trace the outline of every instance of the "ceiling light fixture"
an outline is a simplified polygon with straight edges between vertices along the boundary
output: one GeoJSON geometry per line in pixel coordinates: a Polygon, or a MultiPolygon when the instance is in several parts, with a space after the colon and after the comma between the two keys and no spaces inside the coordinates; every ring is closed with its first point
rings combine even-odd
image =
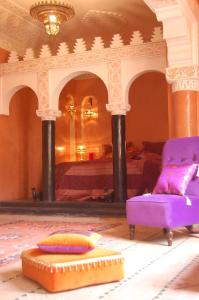
{"type": "Polygon", "coordinates": [[[51,1],[42,1],[35,4],[30,8],[30,15],[44,24],[47,34],[52,35],[57,35],[59,31],[60,27],[60,26],[63,22],[67,21],[72,18],[75,14],[74,8],[69,4],[65,4],[64,2],[60,2],[53,0],[49,0],[51,1]]]}

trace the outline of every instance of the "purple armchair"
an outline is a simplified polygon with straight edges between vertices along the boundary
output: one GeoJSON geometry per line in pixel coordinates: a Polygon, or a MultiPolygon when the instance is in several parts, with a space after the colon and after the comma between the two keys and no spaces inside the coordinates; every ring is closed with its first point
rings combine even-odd
{"type": "MultiPolygon", "coordinates": [[[[127,223],[128,221],[130,232],[130,238],[134,240],[135,230],[135,225],[142,225],[162,228],[170,247],[173,239],[173,228],[185,226],[190,232],[194,232],[193,225],[199,223],[199,177],[194,176],[189,183],[184,196],[173,194],[156,194],[136,196],[127,200],[126,205],[127,223]]],[[[195,137],[190,137],[171,139],[166,142],[163,151],[162,165],[167,166],[173,164],[179,166],[187,164],[199,164],[199,136],[195,137]]]]}

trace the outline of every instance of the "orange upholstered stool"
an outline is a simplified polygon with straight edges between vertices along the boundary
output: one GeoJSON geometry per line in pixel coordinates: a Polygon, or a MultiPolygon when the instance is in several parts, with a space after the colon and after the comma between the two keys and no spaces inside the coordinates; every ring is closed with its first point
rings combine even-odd
{"type": "Polygon", "coordinates": [[[39,283],[50,292],[54,292],[68,290],[91,285],[121,280],[124,276],[124,260],[122,255],[118,252],[102,248],[96,248],[93,250],[84,254],[57,254],[47,253],[37,248],[36,248],[23,251],[21,256],[22,262],[22,269],[23,275],[39,283]]]}

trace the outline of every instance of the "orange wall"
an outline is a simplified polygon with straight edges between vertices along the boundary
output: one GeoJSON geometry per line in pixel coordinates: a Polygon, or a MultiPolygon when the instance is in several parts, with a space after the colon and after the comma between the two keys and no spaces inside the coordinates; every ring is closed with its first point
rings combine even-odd
{"type": "Polygon", "coordinates": [[[167,91],[168,87],[164,75],[160,73],[156,72],[149,72],[151,73],[146,73],[136,79],[133,83],[130,89],[129,95],[129,99],[131,106],[131,111],[127,113],[126,122],[126,141],[133,141],[137,145],[141,147],[142,141],[162,141],[168,139],[169,135],[168,114],[168,98],[167,91]]]}
{"type": "Polygon", "coordinates": [[[0,153],[0,200],[26,199],[31,197],[31,187],[34,186],[40,189],[41,187],[41,120],[36,115],[35,111],[37,108],[37,99],[34,93],[28,88],[24,88],[15,94],[11,100],[10,109],[10,116],[0,116],[0,138],[1,142],[0,153]]]}
{"type": "Polygon", "coordinates": [[[0,63],[4,63],[7,62],[8,56],[9,56],[9,52],[8,51],[1,48],[0,49],[0,63]]]}

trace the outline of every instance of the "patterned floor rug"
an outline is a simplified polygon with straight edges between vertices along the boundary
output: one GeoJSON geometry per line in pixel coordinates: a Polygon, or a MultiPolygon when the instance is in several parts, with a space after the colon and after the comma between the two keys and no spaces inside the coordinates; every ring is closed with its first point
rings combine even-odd
{"type": "Polygon", "coordinates": [[[41,239],[56,231],[63,230],[67,232],[80,231],[90,231],[101,232],[119,225],[121,224],[117,222],[113,223],[105,224],[94,222],[78,222],[77,220],[72,222],[58,221],[36,221],[18,220],[5,223],[0,225],[0,267],[6,264],[10,263],[19,259],[22,250],[30,247],[35,245],[41,239]]]}
{"type": "MultiPolygon", "coordinates": [[[[99,285],[86,287],[74,290],[58,293],[49,293],[38,284],[22,276],[20,260],[9,264],[5,264],[0,270],[0,296],[1,300],[44,300],[48,299],[57,300],[85,300],[89,299],[94,300],[165,300],[199,300],[199,235],[190,234],[183,228],[178,228],[174,233],[174,241],[172,247],[167,246],[167,243],[160,229],[140,226],[136,227],[136,239],[133,241],[129,240],[128,228],[125,218],[110,219],[108,218],[71,218],[71,224],[79,223],[83,226],[94,226],[95,229],[101,230],[102,238],[99,242],[99,246],[107,247],[111,249],[121,251],[125,259],[125,277],[122,281],[99,285]]],[[[34,236],[31,226],[31,221],[26,231],[30,236],[34,236]]],[[[50,227],[46,228],[45,234],[50,231],[55,229],[48,220],[50,227]]],[[[42,226],[38,226],[36,231],[44,230],[42,226]]],[[[16,234],[13,226],[12,238],[16,234]]],[[[4,228],[8,227],[9,223],[8,221],[4,228]]],[[[64,221],[60,218],[57,223],[64,221]]],[[[23,246],[26,242],[24,239],[23,246]]],[[[18,224],[22,224],[21,220],[18,224]]],[[[66,223],[70,222],[68,219],[66,223]]]]}

